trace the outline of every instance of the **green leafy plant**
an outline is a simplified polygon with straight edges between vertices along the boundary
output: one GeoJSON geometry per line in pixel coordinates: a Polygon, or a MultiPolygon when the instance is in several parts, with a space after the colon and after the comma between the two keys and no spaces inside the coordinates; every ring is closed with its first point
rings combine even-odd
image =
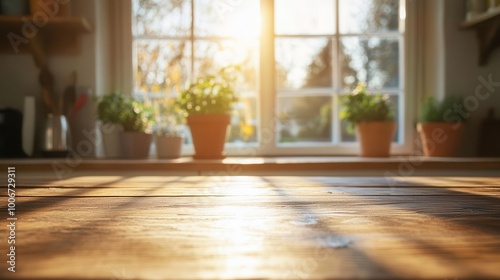
{"type": "Polygon", "coordinates": [[[125,103],[125,98],[120,92],[115,92],[104,96],[100,98],[97,109],[98,117],[100,120],[106,123],[120,123],[120,116],[124,109],[125,103]]]}
{"type": "Polygon", "coordinates": [[[239,67],[237,66],[230,66],[221,69],[216,75],[211,75],[200,78],[194,83],[189,86],[186,90],[182,91],[177,101],[180,109],[184,111],[187,115],[198,114],[227,114],[231,112],[233,105],[238,99],[233,86],[238,77],[239,67]]]}
{"type": "Polygon", "coordinates": [[[153,111],[151,107],[144,104],[140,102],[132,97],[124,97],[123,110],[120,114],[120,119],[119,123],[123,125],[125,131],[138,132],[145,132],[149,129],[152,124],[153,120],[153,111]]]}
{"type": "Polygon", "coordinates": [[[425,99],[420,110],[419,118],[419,122],[464,122],[467,120],[458,112],[461,110],[456,110],[457,106],[461,106],[463,103],[463,99],[460,97],[447,97],[440,101],[432,97],[430,97],[425,99]]]}
{"type": "Polygon", "coordinates": [[[114,123],[121,124],[124,128],[125,131],[131,131],[144,132],[151,126],[153,119],[153,111],[151,107],[143,104],[132,97],[127,97],[117,91],[113,93],[102,97],[99,102],[97,110],[98,116],[99,119],[106,123],[114,123]]]}
{"type": "Polygon", "coordinates": [[[180,136],[182,135],[181,131],[180,133],[181,127],[185,120],[183,114],[175,100],[171,98],[164,98],[156,100],[154,106],[155,110],[154,113],[156,121],[156,127],[155,131],[156,135],[161,136],[180,136]]]}
{"type": "Polygon", "coordinates": [[[341,99],[342,108],[340,113],[340,117],[348,122],[348,130],[353,131],[354,126],[358,123],[365,122],[388,121],[394,120],[394,113],[390,106],[387,96],[380,94],[370,94],[366,93],[366,87],[360,83],[355,89],[351,95],[343,96],[341,99]]]}

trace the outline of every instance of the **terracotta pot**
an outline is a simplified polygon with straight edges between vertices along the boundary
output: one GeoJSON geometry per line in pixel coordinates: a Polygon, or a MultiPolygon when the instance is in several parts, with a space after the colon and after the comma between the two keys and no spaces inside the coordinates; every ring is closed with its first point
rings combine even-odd
{"type": "Polygon", "coordinates": [[[111,123],[104,123],[100,122],[100,127],[102,138],[103,143],[104,153],[107,158],[118,158],[122,157],[122,152],[121,141],[120,136],[123,131],[123,126],[119,124],[111,123]]]}
{"type": "Polygon", "coordinates": [[[417,129],[420,134],[424,156],[433,157],[452,157],[456,155],[461,141],[464,127],[463,123],[442,122],[436,123],[429,122],[425,123],[417,123],[417,129]]]}
{"type": "Polygon", "coordinates": [[[195,150],[194,159],[221,159],[225,158],[223,151],[226,138],[227,128],[230,122],[230,115],[226,114],[202,114],[198,115],[191,115],[187,117],[187,124],[189,125],[195,150]]]}
{"type": "Polygon", "coordinates": [[[157,157],[160,159],[175,159],[181,156],[182,145],[184,137],[178,136],[157,136],[155,141],[156,147],[157,157]]]}
{"type": "Polygon", "coordinates": [[[152,139],[152,135],[140,132],[132,132],[128,131],[121,134],[122,152],[125,158],[134,159],[148,158],[152,139]]]}
{"type": "Polygon", "coordinates": [[[390,153],[390,149],[396,130],[396,122],[390,121],[385,122],[369,122],[357,123],[356,128],[357,136],[361,146],[361,156],[366,157],[388,157],[390,153]]]}

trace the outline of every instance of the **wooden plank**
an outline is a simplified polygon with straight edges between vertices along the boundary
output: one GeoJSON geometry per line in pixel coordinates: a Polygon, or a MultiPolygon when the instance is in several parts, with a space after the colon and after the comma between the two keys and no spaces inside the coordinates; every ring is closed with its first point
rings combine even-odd
{"type": "Polygon", "coordinates": [[[235,196],[244,194],[256,196],[267,195],[280,195],[276,188],[284,187],[290,195],[302,195],[313,196],[334,195],[338,196],[361,195],[444,195],[448,196],[481,194],[482,195],[496,196],[500,195],[500,178],[470,177],[398,177],[389,181],[385,178],[375,177],[316,177],[312,178],[282,177],[178,177],[152,175],[146,176],[138,173],[124,176],[108,175],[110,176],[80,175],[68,179],[53,181],[47,177],[42,176],[38,179],[22,176],[18,180],[18,196],[226,196],[231,195],[235,196]]]}
{"type": "Polygon", "coordinates": [[[492,11],[484,12],[478,16],[470,20],[466,21],[463,22],[460,26],[460,28],[464,29],[468,29],[476,27],[480,24],[484,24],[484,23],[495,19],[499,17],[500,15],[500,6],[499,6],[492,11]]]}
{"type": "MultiPolygon", "coordinates": [[[[77,33],[88,33],[92,31],[92,28],[87,20],[83,17],[53,17],[48,20],[46,24],[39,28],[46,29],[51,32],[59,32],[62,30],[69,31],[77,33]]],[[[26,22],[33,23],[34,19],[30,16],[10,16],[0,15],[0,32],[6,33],[10,32],[21,31],[26,22]]]]}
{"type": "MultiPolygon", "coordinates": [[[[87,20],[83,17],[51,17],[46,23],[39,26],[35,25],[31,16],[8,16],[0,15],[0,36],[3,40],[0,40],[0,53],[17,54],[10,41],[9,36],[18,36],[14,38],[31,39],[23,34],[23,27],[29,25],[36,29],[36,36],[41,36],[46,45],[48,53],[63,54],[74,54],[79,52],[79,42],[78,35],[91,32],[92,28],[87,20]]],[[[29,53],[29,49],[26,44],[19,44],[19,53],[29,53]]],[[[34,32],[29,29],[29,32],[34,32]]]]}
{"type": "MultiPolygon", "coordinates": [[[[270,184],[283,184],[289,187],[305,187],[334,186],[378,187],[382,186],[413,187],[429,186],[434,187],[463,187],[473,188],[500,187],[500,177],[427,177],[405,177],[401,176],[391,177],[298,177],[283,176],[267,177],[243,176],[181,176],[165,175],[165,172],[129,172],[125,173],[103,172],[74,172],[68,177],[60,180],[52,174],[24,172],[20,171],[18,175],[18,185],[28,187],[58,187],[62,186],[69,187],[118,187],[123,188],[149,185],[159,186],[172,183],[185,185],[190,184],[206,187],[215,184],[219,186],[266,186],[270,184]]],[[[0,177],[6,175],[0,173],[0,177]]]]}
{"type": "MultiPolygon", "coordinates": [[[[59,196],[78,197],[117,197],[115,196],[134,197],[138,196],[147,197],[216,196],[240,196],[244,194],[255,196],[279,196],[282,194],[268,187],[257,187],[253,188],[224,186],[224,188],[215,184],[208,183],[204,185],[197,185],[191,186],[178,183],[173,183],[169,184],[147,184],[148,187],[136,186],[138,187],[117,188],[116,186],[68,187],[17,187],[17,195],[20,197],[55,197],[59,196]]],[[[309,187],[303,188],[299,187],[285,190],[288,195],[299,196],[408,196],[468,196],[479,195],[500,197],[500,187],[469,188],[465,187],[444,188],[440,187],[406,187],[402,188],[398,187],[320,187],[312,189],[309,187]]],[[[6,192],[1,196],[7,197],[6,192]]]]}

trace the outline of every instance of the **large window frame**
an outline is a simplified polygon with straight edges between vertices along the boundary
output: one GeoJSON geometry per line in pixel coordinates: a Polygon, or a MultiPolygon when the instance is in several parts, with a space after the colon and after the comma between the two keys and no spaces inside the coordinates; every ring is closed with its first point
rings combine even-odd
{"type": "MultiPolygon", "coordinates": [[[[254,145],[226,145],[226,151],[229,156],[274,156],[323,155],[358,155],[360,146],[356,143],[340,143],[335,139],[336,144],[328,143],[308,143],[282,144],[278,143],[277,114],[277,99],[279,94],[275,84],[275,40],[277,36],[274,31],[274,0],[260,0],[262,23],[260,39],[260,78],[258,99],[260,104],[258,111],[259,126],[258,135],[259,142],[254,145]]],[[[416,54],[418,50],[411,45],[416,41],[416,31],[415,16],[411,13],[415,8],[411,1],[402,1],[407,3],[401,7],[401,26],[402,30],[400,44],[400,87],[393,92],[402,92],[399,99],[400,109],[400,125],[404,126],[399,131],[399,143],[393,143],[392,150],[392,155],[412,153],[415,134],[413,126],[415,101],[417,96],[416,92],[418,80],[415,76],[417,61],[416,54]]],[[[128,69],[133,69],[133,57],[132,12],[131,1],[123,1],[127,3],[119,8],[120,17],[119,22],[130,31],[120,36],[119,40],[126,43],[124,48],[120,52],[119,56],[121,63],[115,69],[124,92],[133,94],[133,71],[128,69]]],[[[316,91],[322,94],[332,95],[332,106],[338,106],[338,95],[343,89],[333,89],[326,92],[316,91]]],[[[337,31],[335,35],[329,35],[337,41],[340,35],[337,31]]],[[[188,155],[192,153],[192,147],[183,150],[188,155]]],[[[300,95],[301,90],[289,93],[300,95]]],[[[334,118],[338,118],[338,114],[334,114],[334,118]]]]}

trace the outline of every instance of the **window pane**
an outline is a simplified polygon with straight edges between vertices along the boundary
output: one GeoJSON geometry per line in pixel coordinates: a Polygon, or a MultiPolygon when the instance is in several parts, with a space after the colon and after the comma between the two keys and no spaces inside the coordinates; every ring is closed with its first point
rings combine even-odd
{"type": "Polygon", "coordinates": [[[276,79],[278,89],[292,89],[322,87],[332,87],[332,41],[327,38],[302,39],[290,39],[276,39],[276,79]]]}
{"type": "Polygon", "coordinates": [[[155,93],[166,92],[178,92],[189,83],[190,71],[190,66],[191,48],[189,42],[183,41],[151,40],[135,40],[136,49],[135,92],[151,92],[155,93]]]}
{"type": "MultiPolygon", "coordinates": [[[[397,124],[396,133],[394,140],[394,142],[399,142],[399,133],[400,129],[402,129],[401,125],[403,125],[399,117],[399,112],[400,108],[399,103],[400,98],[396,95],[392,95],[388,97],[392,108],[393,107],[395,120],[397,124]]],[[[341,142],[355,142],[356,140],[355,130],[350,130],[348,125],[346,121],[345,120],[341,120],[341,127],[340,125],[341,133],[340,138],[341,142]]]]}
{"type": "Polygon", "coordinates": [[[341,39],[341,47],[340,51],[343,56],[342,63],[342,81],[345,88],[350,90],[356,86],[359,81],[367,82],[368,88],[397,88],[400,82],[399,71],[399,41],[396,39],[386,39],[374,37],[369,39],[358,37],[346,37],[341,39]]]}
{"type": "Polygon", "coordinates": [[[260,9],[259,0],[217,1],[211,0],[194,0],[195,10],[195,26],[194,33],[196,37],[205,36],[242,37],[258,37],[260,30],[260,9]]]}
{"type": "Polygon", "coordinates": [[[332,116],[331,97],[281,97],[278,102],[279,130],[279,143],[296,142],[331,142],[332,138],[331,134],[332,120],[332,116]]]}
{"type": "Polygon", "coordinates": [[[134,0],[132,1],[135,23],[134,30],[136,35],[176,36],[189,36],[191,23],[191,0],[134,0]]]}
{"type": "Polygon", "coordinates": [[[238,84],[237,89],[241,91],[256,91],[258,88],[257,80],[258,66],[258,41],[252,40],[221,40],[217,41],[197,40],[194,45],[195,47],[195,77],[200,77],[209,74],[215,73],[221,68],[232,65],[240,65],[244,81],[238,84]]]}
{"type": "Polygon", "coordinates": [[[257,142],[258,117],[257,114],[257,103],[256,98],[240,98],[239,102],[236,104],[234,113],[231,120],[231,125],[229,130],[229,134],[227,142],[232,143],[253,143],[257,142]]]}
{"type": "Polygon", "coordinates": [[[398,31],[399,23],[399,0],[339,0],[339,25],[341,33],[368,33],[379,32],[398,31]]]}
{"type": "Polygon", "coordinates": [[[335,31],[335,0],[275,0],[275,34],[286,35],[333,34],[335,31]]]}

